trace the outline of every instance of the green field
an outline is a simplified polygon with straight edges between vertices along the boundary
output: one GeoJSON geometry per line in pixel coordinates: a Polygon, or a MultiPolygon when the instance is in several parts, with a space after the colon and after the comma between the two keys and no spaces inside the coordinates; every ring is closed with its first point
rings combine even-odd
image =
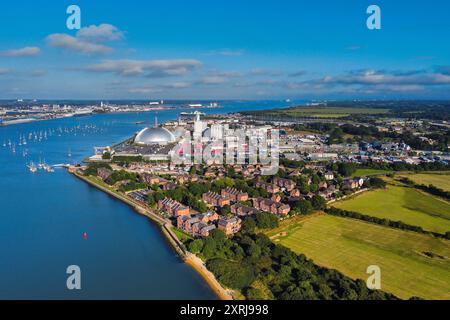
{"type": "Polygon", "coordinates": [[[447,172],[443,173],[426,173],[414,174],[410,174],[400,175],[406,177],[413,181],[417,184],[422,184],[427,185],[427,186],[431,184],[437,187],[446,191],[450,191],[450,172],[447,172]]]}
{"type": "Polygon", "coordinates": [[[405,299],[416,296],[428,299],[450,299],[450,241],[431,237],[423,234],[398,230],[347,218],[322,215],[298,222],[291,222],[285,221],[281,227],[268,233],[275,242],[286,246],[298,253],[302,253],[319,265],[337,270],[352,278],[367,279],[366,269],[370,265],[378,265],[381,270],[381,289],[405,299]],[[434,257],[429,257],[423,253],[432,253],[434,257]]]}
{"type": "Polygon", "coordinates": [[[332,204],[332,206],[349,211],[353,211],[380,218],[384,218],[396,221],[401,221],[408,224],[422,227],[425,230],[441,233],[445,233],[450,230],[450,203],[444,200],[424,193],[412,188],[389,184],[386,189],[382,189],[373,191],[369,191],[342,201],[337,202],[332,204]]]}
{"type": "Polygon", "coordinates": [[[373,175],[387,174],[393,172],[388,170],[374,169],[357,169],[352,175],[352,177],[368,176],[373,175]]]}
{"type": "Polygon", "coordinates": [[[300,117],[332,118],[336,118],[347,117],[351,115],[368,115],[385,114],[389,112],[389,109],[368,108],[348,107],[337,107],[315,106],[300,106],[302,107],[297,107],[285,109],[269,110],[260,112],[260,114],[269,115],[279,116],[300,117]]]}

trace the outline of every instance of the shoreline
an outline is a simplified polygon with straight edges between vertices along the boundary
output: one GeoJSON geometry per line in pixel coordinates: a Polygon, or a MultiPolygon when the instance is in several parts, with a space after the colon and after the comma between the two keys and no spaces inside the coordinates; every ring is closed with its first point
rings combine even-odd
{"type": "Polygon", "coordinates": [[[90,185],[100,190],[132,207],[137,213],[145,216],[158,225],[163,236],[181,259],[182,261],[196,271],[220,300],[234,300],[232,290],[226,289],[220,284],[216,278],[205,266],[203,262],[200,258],[186,250],[181,242],[172,231],[170,222],[154,213],[150,210],[118,193],[112,191],[79,174],[76,168],[72,166],[67,167],[69,173],[86,182],[90,185]]]}

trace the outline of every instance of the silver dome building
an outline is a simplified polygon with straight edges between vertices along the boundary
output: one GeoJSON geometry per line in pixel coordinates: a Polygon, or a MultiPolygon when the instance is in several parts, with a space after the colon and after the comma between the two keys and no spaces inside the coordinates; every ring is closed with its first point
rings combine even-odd
{"type": "Polygon", "coordinates": [[[134,142],[138,145],[166,145],[172,143],[176,141],[175,136],[168,130],[164,128],[160,127],[156,127],[154,128],[146,128],[139,132],[136,136],[134,142]]]}

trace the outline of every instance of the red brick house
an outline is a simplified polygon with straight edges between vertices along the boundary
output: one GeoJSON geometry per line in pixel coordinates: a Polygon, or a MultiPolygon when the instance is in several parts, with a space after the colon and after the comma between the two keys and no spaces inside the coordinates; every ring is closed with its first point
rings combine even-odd
{"type": "Polygon", "coordinates": [[[236,215],[239,216],[246,216],[253,215],[259,212],[258,210],[252,207],[250,207],[237,203],[231,206],[231,212],[236,215]]]}
{"type": "Polygon", "coordinates": [[[256,209],[267,212],[273,213],[273,214],[285,216],[289,213],[291,209],[289,205],[281,203],[274,202],[274,201],[270,199],[260,198],[257,198],[253,199],[253,204],[256,209]]]}
{"type": "Polygon", "coordinates": [[[290,193],[290,197],[296,198],[301,196],[301,193],[299,189],[293,189],[290,193]]]}
{"type": "Polygon", "coordinates": [[[202,200],[206,203],[213,206],[224,207],[222,206],[230,205],[230,198],[226,196],[223,196],[217,193],[209,191],[209,192],[203,194],[202,196],[202,200]]]}
{"type": "Polygon", "coordinates": [[[256,185],[257,188],[261,188],[265,190],[269,193],[277,193],[281,191],[279,186],[278,185],[264,182],[257,182],[256,185]]]}
{"type": "Polygon", "coordinates": [[[289,192],[293,190],[296,187],[296,183],[292,180],[288,179],[284,179],[276,177],[274,177],[272,181],[272,183],[280,187],[280,188],[284,188],[289,192]]]}
{"type": "Polygon", "coordinates": [[[223,231],[227,235],[231,235],[238,232],[241,228],[242,219],[241,221],[241,219],[237,217],[232,217],[234,218],[226,219],[220,219],[218,223],[218,229],[223,231]]]}
{"type": "Polygon", "coordinates": [[[248,194],[241,191],[235,188],[231,188],[227,187],[229,188],[223,189],[221,191],[221,195],[224,197],[229,197],[231,201],[236,202],[247,201],[248,199],[248,194]]]}
{"type": "Polygon", "coordinates": [[[159,201],[158,204],[158,208],[165,211],[171,215],[175,217],[187,215],[191,214],[190,213],[190,208],[181,204],[181,203],[169,198],[165,198],[165,199],[159,201]]]}
{"type": "Polygon", "coordinates": [[[282,198],[279,194],[273,194],[271,198],[271,200],[277,203],[281,202],[282,198]]]}

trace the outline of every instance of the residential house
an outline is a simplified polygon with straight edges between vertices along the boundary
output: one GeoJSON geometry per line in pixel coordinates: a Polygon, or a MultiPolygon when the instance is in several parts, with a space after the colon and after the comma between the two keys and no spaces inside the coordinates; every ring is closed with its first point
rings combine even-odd
{"type": "Polygon", "coordinates": [[[97,169],[97,175],[104,181],[108,179],[111,175],[113,172],[112,170],[107,168],[102,167],[97,169]]]}
{"type": "Polygon", "coordinates": [[[279,194],[273,194],[271,198],[271,200],[277,203],[281,202],[282,198],[279,194]]]}
{"type": "Polygon", "coordinates": [[[158,201],[158,208],[165,211],[171,215],[175,217],[181,216],[184,215],[189,215],[190,213],[190,208],[174,200],[169,198],[165,198],[165,199],[158,201]]]}
{"type": "Polygon", "coordinates": [[[276,177],[274,177],[272,181],[272,183],[282,188],[284,188],[289,192],[293,190],[296,187],[296,183],[292,180],[288,179],[284,179],[276,177]]]}
{"type": "Polygon", "coordinates": [[[255,186],[258,188],[261,188],[265,190],[269,193],[277,193],[281,191],[280,187],[275,184],[267,183],[266,182],[258,181],[255,186]]]}
{"type": "Polygon", "coordinates": [[[229,188],[223,189],[221,191],[221,195],[224,197],[229,197],[231,201],[236,202],[247,201],[248,199],[248,194],[241,191],[235,188],[231,188],[227,187],[229,188]]]}
{"type": "Polygon", "coordinates": [[[231,212],[236,215],[239,216],[243,216],[241,217],[253,215],[259,212],[258,210],[252,207],[250,207],[237,203],[231,206],[231,212]]]}
{"type": "Polygon", "coordinates": [[[166,180],[156,176],[146,173],[142,173],[141,176],[142,181],[151,185],[159,185],[161,181],[162,180],[166,180]]]}
{"type": "Polygon", "coordinates": [[[343,184],[344,188],[351,189],[357,189],[363,186],[364,182],[364,179],[360,178],[354,178],[350,179],[345,179],[343,184]]]}
{"type": "Polygon", "coordinates": [[[227,196],[223,196],[217,193],[209,191],[209,192],[203,194],[202,196],[202,200],[206,203],[213,206],[224,207],[222,206],[230,205],[230,198],[227,196]]]}
{"type": "Polygon", "coordinates": [[[325,179],[328,180],[333,180],[334,178],[334,173],[331,171],[327,171],[324,175],[325,179]]]}
{"type": "Polygon", "coordinates": [[[290,197],[296,198],[301,196],[301,193],[299,189],[293,189],[290,193],[290,197]]]}
{"type": "Polygon", "coordinates": [[[218,229],[223,231],[227,235],[231,235],[238,232],[241,228],[242,224],[242,220],[240,218],[236,217],[231,217],[233,218],[225,219],[220,219],[218,222],[218,229]]]}
{"type": "Polygon", "coordinates": [[[210,212],[199,214],[197,216],[201,222],[207,223],[211,223],[216,221],[220,219],[220,216],[215,212],[210,211],[210,212]]]}
{"type": "Polygon", "coordinates": [[[216,226],[214,225],[207,225],[207,226],[202,228],[199,233],[200,236],[203,237],[208,237],[210,235],[211,231],[215,230],[216,228],[216,226]]]}
{"type": "Polygon", "coordinates": [[[253,204],[256,209],[267,212],[273,213],[273,214],[285,216],[289,213],[291,209],[289,205],[277,202],[274,201],[270,199],[260,198],[256,198],[254,199],[253,200],[253,204]]]}
{"type": "Polygon", "coordinates": [[[172,182],[169,182],[165,183],[162,187],[164,191],[168,191],[173,190],[177,188],[177,184],[176,184],[172,182]]]}

